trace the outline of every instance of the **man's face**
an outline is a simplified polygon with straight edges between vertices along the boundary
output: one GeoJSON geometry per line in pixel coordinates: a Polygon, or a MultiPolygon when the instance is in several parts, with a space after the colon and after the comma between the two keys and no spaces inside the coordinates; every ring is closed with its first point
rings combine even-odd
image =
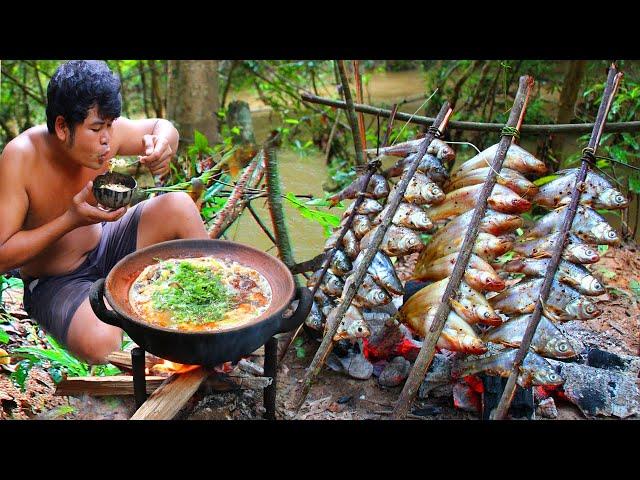
{"type": "Polygon", "coordinates": [[[107,119],[101,118],[98,114],[97,107],[92,107],[89,112],[83,123],[76,125],[74,135],[68,134],[64,144],[70,157],[77,163],[89,168],[97,170],[101,169],[107,160],[114,156],[111,149],[112,133],[112,126],[114,119],[107,119]]]}

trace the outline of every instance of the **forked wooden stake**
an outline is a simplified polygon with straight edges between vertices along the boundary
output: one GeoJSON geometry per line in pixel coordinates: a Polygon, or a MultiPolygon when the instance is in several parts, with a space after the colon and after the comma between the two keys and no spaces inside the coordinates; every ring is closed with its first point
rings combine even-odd
{"type": "MultiPolygon", "coordinates": [[[[406,415],[434,357],[436,344],[441,334],[451,309],[450,302],[451,297],[457,290],[471,255],[478,233],[480,223],[484,216],[487,208],[487,200],[496,183],[498,173],[501,169],[507,152],[512,142],[513,136],[503,135],[501,139],[489,173],[482,189],[452,273],[433,320],[414,365],[400,395],[391,417],[398,420],[406,415]]],[[[529,94],[533,85],[533,78],[528,76],[521,76],[519,87],[506,127],[514,128],[522,123],[529,94]]]]}
{"type": "MultiPolygon", "coordinates": [[[[515,390],[520,366],[527,354],[536,330],[541,318],[544,303],[548,298],[552,285],[564,248],[567,236],[573,222],[582,191],[579,187],[585,180],[588,172],[589,164],[589,158],[583,154],[580,170],[576,179],[576,184],[573,190],[570,204],[566,211],[560,230],[561,239],[551,257],[534,311],[531,317],[514,361],[513,369],[495,411],[489,418],[494,419],[504,419],[508,412],[515,390]]],[[[621,78],[623,74],[617,72],[615,65],[611,65],[606,86],[588,146],[593,156],[595,154],[606,119],[621,78]]]]}

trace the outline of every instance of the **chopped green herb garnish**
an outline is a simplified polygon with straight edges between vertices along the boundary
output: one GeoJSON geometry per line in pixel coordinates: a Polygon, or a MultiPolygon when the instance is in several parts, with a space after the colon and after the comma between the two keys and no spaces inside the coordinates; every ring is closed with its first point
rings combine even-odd
{"type": "Polygon", "coordinates": [[[170,312],[173,320],[179,323],[187,322],[200,323],[208,323],[220,320],[226,312],[235,306],[231,293],[222,283],[221,273],[214,273],[209,267],[197,266],[183,260],[171,275],[164,282],[164,286],[152,294],[153,307],[159,310],[170,312]]]}

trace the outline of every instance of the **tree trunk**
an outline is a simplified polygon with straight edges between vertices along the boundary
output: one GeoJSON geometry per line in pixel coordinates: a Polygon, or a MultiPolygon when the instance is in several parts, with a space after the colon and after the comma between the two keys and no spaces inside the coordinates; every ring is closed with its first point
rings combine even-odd
{"type": "MultiPolygon", "coordinates": [[[[121,85],[122,111],[125,117],[129,117],[128,103],[127,98],[128,97],[127,93],[127,89],[126,87],[127,83],[123,77],[121,65],[121,61],[115,61],[117,73],[120,79],[121,85]]],[[[37,76],[37,71],[36,74],[37,76]]]]}
{"type": "MultiPolygon", "coordinates": [[[[586,60],[573,60],[568,62],[567,68],[560,97],[558,113],[555,123],[569,123],[574,116],[574,111],[579,91],[580,85],[585,73],[586,64],[586,60]]],[[[551,146],[556,155],[557,159],[567,136],[560,135],[556,134],[552,140],[551,146]]]]}
{"type": "Polygon", "coordinates": [[[168,71],[168,87],[167,102],[168,118],[176,124],[181,136],[181,147],[193,142],[195,129],[206,136],[210,144],[219,143],[217,112],[219,108],[218,87],[218,60],[199,61],[189,60],[170,60],[168,71]]]}
{"type": "Polygon", "coordinates": [[[157,64],[155,60],[148,60],[148,64],[150,69],[151,75],[151,90],[152,104],[156,114],[157,118],[165,118],[165,112],[164,108],[162,95],[160,87],[160,73],[157,64]]]}
{"type": "Polygon", "coordinates": [[[140,75],[141,83],[141,88],[143,108],[146,117],[149,118],[151,117],[148,106],[148,101],[146,91],[146,78],[144,64],[144,60],[138,60],[138,67],[140,75]]]}

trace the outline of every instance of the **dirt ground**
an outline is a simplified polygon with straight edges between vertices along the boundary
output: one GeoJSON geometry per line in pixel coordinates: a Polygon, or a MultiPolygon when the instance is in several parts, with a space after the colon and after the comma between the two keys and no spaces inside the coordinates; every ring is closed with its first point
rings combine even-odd
{"type": "MultiPolygon", "coordinates": [[[[325,367],[320,374],[300,410],[295,412],[287,408],[287,403],[302,380],[305,369],[310,363],[319,344],[317,340],[306,338],[302,344],[289,349],[278,373],[277,414],[278,419],[315,420],[358,420],[387,418],[399,396],[402,386],[387,388],[380,386],[375,375],[366,380],[354,379],[325,367]]],[[[586,346],[595,347],[617,354],[640,356],[640,292],[632,288],[632,281],[640,282],[640,257],[635,246],[617,248],[610,248],[590,270],[607,285],[607,293],[598,298],[598,304],[603,310],[602,316],[590,321],[575,321],[564,324],[566,331],[577,338],[586,346]]],[[[0,365],[0,419],[128,419],[136,409],[132,396],[108,397],[73,397],[55,396],[55,384],[49,373],[35,366],[29,375],[25,393],[17,388],[8,377],[18,360],[13,358],[9,365],[0,365]]],[[[180,412],[176,418],[192,420],[259,419],[264,412],[262,390],[240,390],[210,394],[200,389],[180,412]]],[[[477,419],[480,415],[454,408],[451,396],[425,400],[416,399],[408,419],[477,419]]],[[[9,325],[0,324],[10,336],[9,344],[0,346],[10,354],[13,348],[24,345],[43,345],[42,334],[38,335],[31,320],[22,317],[9,325]]],[[[558,419],[585,419],[580,411],[572,403],[557,400],[558,419]]],[[[27,316],[20,310],[21,292],[12,289],[9,301],[11,311],[17,311],[20,317],[27,316]]],[[[397,265],[401,277],[412,270],[416,258],[407,258],[404,265],[397,265]]],[[[249,360],[261,365],[264,357],[254,356],[249,360]]]]}

